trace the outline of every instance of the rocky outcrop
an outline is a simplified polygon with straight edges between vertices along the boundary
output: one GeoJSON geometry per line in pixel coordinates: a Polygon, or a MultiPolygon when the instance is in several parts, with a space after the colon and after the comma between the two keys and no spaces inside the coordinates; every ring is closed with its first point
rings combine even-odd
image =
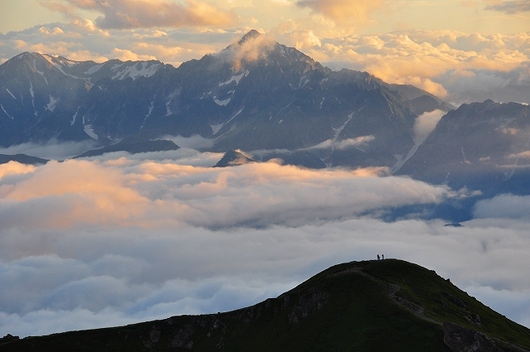
{"type": "Polygon", "coordinates": [[[446,322],[443,324],[444,338],[444,342],[452,351],[457,352],[501,352],[504,350],[496,346],[495,342],[486,336],[474,330],[462,327],[450,322],[446,322]]]}
{"type": "Polygon", "coordinates": [[[327,292],[321,291],[313,287],[312,286],[307,294],[301,296],[297,302],[288,316],[289,324],[295,324],[307,317],[314,311],[322,308],[328,301],[330,296],[327,292]]]}

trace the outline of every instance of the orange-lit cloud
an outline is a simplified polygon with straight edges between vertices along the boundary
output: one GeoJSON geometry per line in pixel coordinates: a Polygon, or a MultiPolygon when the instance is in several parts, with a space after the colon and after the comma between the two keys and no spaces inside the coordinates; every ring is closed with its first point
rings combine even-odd
{"type": "Polygon", "coordinates": [[[10,163],[0,168],[5,170],[5,181],[2,187],[0,203],[9,218],[2,219],[2,227],[7,228],[17,227],[74,228],[81,225],[104,226],[112,227],[130,225],[151,227],[170,222],[175,226],[187,223],[205,227],[232,226],[238,222],[270,224],[287,222],[302,223],[314,219],[340,216],[347,217],[384,206],[422,202],[438,202],[450,193],[443,187],[434,187],[404,178],[378,178],[385,170],[371,169],[351,171],[341,170],[313,170],[281,165],[273,162],[244,165],[236,168],[209,168],[150,161],[140,162],[120,157],[103,163],[80,160],[53,161],[39,167],[24,167],[16,163],[10,163]],[[37,218],[30,222],[23,217],[24,211],[44,207],[37,218]],[[363,193],[363,198],[353,198],[348,196],[348,192],[363,193]],[[299,204],[305,204],[304,208],[308,215],[298,210],[299,204]],[[327,196],[324,200],[318,197],[325,188],[327,196]]]}
{"type": "Polygon", "coordinates": [[[103,15],[94,22],[102,29],[120,29],[166,27],[183,27],[206,26],[222,27],[235,24],[237,20],[235,13],[220,8],[209,3],[192,0],[188,0],[183,4],[173,2],[165,0],[117,0],[110,2],[98,0],[41,0],[41,4],[51,10],[60,12],[70,17],[74,17],[78,9],[98,12],[103,15]]]}
{"type": "Polygon", "coordinates": [[[74,227],[78,224],[99,224],[114,223],[119,224],[141,214],[146,200],[134,190],[123,185],[123,181],[119,173],[109,168],[105,169],[93,163],[82,161],[75,161],[71,160],[60,163],[52,161],[47,164],[31,169],[32,176],[6,180],[2,188],[10,190],[2,194],[1,205],[5,214],[11,214],[1,221],[5,227],[17,226],[17,221],[23,221],[20,225],[32,227],[36,226],[56,228],[74,227]],[[24,211],[36,211],[35,216],[31,221],[23,220],[24,211]]]}
{"type": "Polygon", "coordinates": [[[123,49],[115,48],[112,50],[112,54],[114,58],[124,61],[142,61],[155,60],[157,56],[149,55],[144,55],[135,53],[130,50],[126,49],[123,49]]]}
{"type": "Polygon", "coordinates": [[[297,6],[310,8],[314,11],[334,20],[341,23],[348,23],[354,26],[359,22],[365,22],[369,20],[373,12],[381,9],[386,2],[385,0],[361,0],[357,1],[339,0],[301,0],[297,1],[297,6]]]}
{"type": "Polygon", "coordinates": [[[35,170],[35,166],[23,164],[19,163],[15,161],[11,161],[9,162],[4,164],[0,164],[0,180],[4,177],[9,175],[24,174],[32,172],[35,170]]]}
{"type": "MultiPolygon", "coordinates": [[[[438,96],[447,98],[451,101],[458,101],[458,95],[464,101],[468,100],[467,94],[462,94],[461,88],[469,89],[469,94],[479,96],[471,92],[481,90],[485,93],[477,100],[486,100],[490,91],[503,92],[499,89],[513,83],[525,88],[530,82],[526,68],[530,59],[530,37],[525,33],[513,35],[489,35],[471,34],[449,31],[411,31],[404,33],[389,33],[381,35],[351,36],[336,40],[322,41],[322,46],[310,48],[309,54],[329,63],[337,62],[333,67],[340,68],[340,64],[354,69],[366,71],[390,83],[411,84],[426,90],[438,96]],[[477,80],[487,75],[496,78],[498,83],[477,80]]],[[[514,94],[514,101],[525,101],[523,90],[519,95],[515,89],[509,91],[505,88],[507,94],[514,94]]]]}
{"type": "Polygon", "coordinates": [[[527,150],[522,152],[508,155],[507,157],[513,159],[520,159],[518,158],[526,159],[530,159],[530,151],[527,150]]]}

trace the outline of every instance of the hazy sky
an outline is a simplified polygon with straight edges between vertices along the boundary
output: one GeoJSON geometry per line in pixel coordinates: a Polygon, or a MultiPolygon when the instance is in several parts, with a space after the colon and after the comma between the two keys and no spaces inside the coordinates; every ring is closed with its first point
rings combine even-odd
{"type": "MultiPolygon", "coordinates": [[[[132,156],[118,153],[98,158],[53,162],[36,167],[10,163],[0,167],[0,336],[10,333],[22,336],[129,323],[187,313],[206,313],[238,308],[275,296],[333,264],[353,260],[373,259],[377,253],[409,260],[433,270],[515,321],[530,326],[530,278],[528,274],[530,197],[504,195],[478,203],[473,219],[460,228],[445,227],[443,222],[408,219],[390,223],[377,219],[381,209],[395,206],[435,203],[465,194],[405,178],[377,176],[374,170],[306,170],[270,163],[223,169],[211,168],[222,156],[183,148],[177,152],[151,153],[132,156]]],[[[0,5],[0,63],[25,50],[64,56],[73,60],[156,59],[178,66],[181,62],[219,51],[253,28],[284,44],[293,46],[334,69],[342,67],[365,70],[390,82],[415,84],[456,103],[489,98],[530,102],[530,1],[464,0],[372,0],[228,1],[224,2],[152,0],[1,0],[0,5]]],[[[61,159],[88,150],[87,144],[50,145],[23,145],[0,151],[61,159]]],[[[178,145],[191,147],[200,140],[179,140],[178,145]]]]}
{"type": "Polygon", "coordinates": [[[284,44],[295,47],[333,69],[348,68],[367,71],[391,83],[407,83],[416,85],[457,104],[491,98],[498,101],[530,102],[530,0],[503,1],[499,0],[360,0],[356,1],[336,0],[234,0],[223,2],[199,0],[117,0],[109,2],[100,0],[5,0],[0,3],[0,63],[25,50],[64,56],[74,60],[91,60],[102,61],[109,59],[136,60],[157,59],[177,66],[182,62],[221,50],[253,28],[284,44]]]}

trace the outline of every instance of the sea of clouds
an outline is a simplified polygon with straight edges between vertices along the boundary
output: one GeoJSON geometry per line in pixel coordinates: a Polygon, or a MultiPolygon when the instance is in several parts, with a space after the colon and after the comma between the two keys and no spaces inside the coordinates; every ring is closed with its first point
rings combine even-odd
{"type": "MultiPolygon", "coordinates": [[[[45,165],[29,166],[11,162],[0,166],[0,328],[0,335],[38,335],[70,330],[119,325],[183,314],[213,313],[244,307],[281,294],[329,266],[342,262],[374,259],[378,254],[410,261],[434,270],[494,309],[523,325],[530,326],[530,278],[527,272],[530,243],[528,232],[530,197],[501,196],[477,203],[474,219],[458,227],[450,227],[440,220],[403,219],[392,222],[381,221],[380,215],[385,209],[410,205],[433,204],[463,195],[443,186],[431,185],[404,177],[379,176],[377,170],[350,170],[338,169],[308,170],[273,162],[251,164],[227,168],[211,168],[223,155],[183,148],[177,151],[139,154],[113,153],[100,157],[51,161],[45,165]]],[[[88,146],[71,144],[55,148],[50,144],[40,150],[61,159],[88,146]]],[[[35,146],[25,145],[20,149],[37,150],[35,146]]]]}

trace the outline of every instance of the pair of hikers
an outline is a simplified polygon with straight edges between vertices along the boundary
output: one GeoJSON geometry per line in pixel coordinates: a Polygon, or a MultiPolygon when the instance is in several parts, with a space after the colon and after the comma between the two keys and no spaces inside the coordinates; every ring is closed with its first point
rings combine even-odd
{"type": "Polygon", "coordinates": [[[377,255],[377,260],[382,260],[380,259],[384,260],[385,258],[383,253],[381,256],[378,254],[377,255]]]}

